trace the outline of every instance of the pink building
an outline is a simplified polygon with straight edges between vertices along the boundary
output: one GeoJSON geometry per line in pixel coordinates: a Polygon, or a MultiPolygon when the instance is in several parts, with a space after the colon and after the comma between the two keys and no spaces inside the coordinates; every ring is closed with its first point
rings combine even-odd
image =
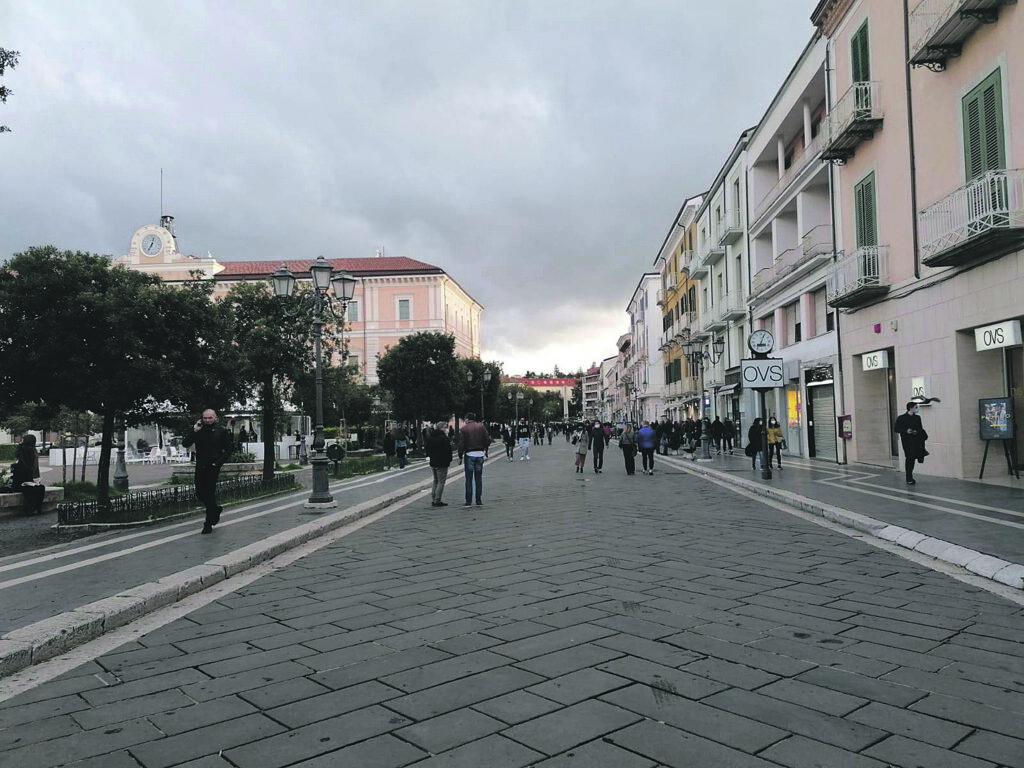
{"type": "MultiPolygon", "coordinates": [[[[978,479],[987,436],[1002,434],[1020,462],[1020,429],[1007,420],[1002,433],[980,430],[985,400],[1003,398],[1011,411],[1024,418],[1024,363],[1021,340],[1024,293],[1024,49],[1024,11],[1005,0],[910,0],[908,11],[896,0],[821,0],[811,18],[827,39],[828,133],[822,157],[835,163],[832,198],[838,254],[827,288],[829,306],[839,309],[844,412],[852,415],[853,437],[845,443],[849,461],[896,467],[900,451],[892,422],[911,397],[940,399],[922,410],[930,455],[919,473],[978,479]]],[[[1010,482],[1002,443],[997,441],[983,479],[992,482],[1010,482]]]]}
{"type": "MultiPolygon", "coordinates": [[[[377,382],[376,360],[404,336],[420,332],[450,333],[454,336],[456,356],[480,357],[482,306],[440,267],[404,257],[369,258],[328,259],[335,270],[346,270],[357,279],[355,294],[347,309],[344,334],[349,354],[348,364],[358,367],[360,378],[369,385],[377,382]]],[[[252,281],[269,283],[270,275],[283,263],[294,273],[300,284],[309,282],[312,259],[277,261],[218,261],[209,256],[204,259],[178,253],[172,218],[164,216],[160,226],[148,225],[139,229],[132,238],[128,254],[118,261],[131,268],[158,275],[168,282],[187,280],[191,271],[198,271],[215,282],[215,297],[223,296],[237,283],[252,281]]]]}

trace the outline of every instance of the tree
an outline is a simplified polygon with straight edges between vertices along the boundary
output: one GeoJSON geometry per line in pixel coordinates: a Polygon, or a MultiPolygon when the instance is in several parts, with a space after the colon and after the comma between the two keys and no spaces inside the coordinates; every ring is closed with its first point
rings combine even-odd
{"type": "MultiPolygon", "coordinates": [[[[273,296],[268,283],[241,283],[232,288],[221,304],[229,319],[230,332],[237,358],[237,367],[234,372],[239,401],[256,397],[260,404],[264,448],[263,477],[273,477],[275,461],[275,418],[281,407],[281,401],[291,383],[308,372],[313,364],[311,323],[308,315],[302,311],[297,297],[278,298],[273,296]]],[[[334,336],[328,325],[327,342],[328,358],[334,336]]]]}
{"type": "Polygon", "coordinates": [[[501,384],[502,367],[500,362],[494,361],[486,363],[478,358],[464,358],[458,360],[459,371],[456,375],[457,388],[456,415],[460,417],[467,413],[474,413],[488,421],[498,421],[497,395],[501,384]],[[490,372],[490,381],[484,381],[486,372],[490,372]],[[483,406],[483,414],[479,413],[483,406]]]}
{"type": "Polygon", "coordinates": [[[98,497],[107,500],[111,446],[116,420],[122,416],[128,424],[148,422],[199,401],[212,408],[227,403],[229,359],[224,342],[223,326],[209,298],[210,286],[192,282],[178,289],[164,285],[158,278],[110,264],[109,258],[81,252],[61,251],[49,245],[14,255],[0,270],[0,411],[7,412],[25,402],[37,402],[50,409],[63,405],[75,411],[91,411],[102,418],[102,439],[97,480],[98,497]]]}
{"type": "MultiPolygon", "coordinates": [[[[4,75],[6,69],[14,69],[18,63],[20,55],[18,51],[10,51],[0,48],[0,78],[4,75]]],[[[7,97],[13,93],[10,89],[0,84],[0,103],[6,103],[7,97]]],[[[0,133],[12,131],[7,125],[0,124],[0,133]]]]}
{"type": "Polygon", "coordinates": [[[462,369],[458,366],[454,352],[455,344],[453,335],[431,332],[421,332],[404,337],[378,361],[377,370],[381,386],[391,394],[395,419],[407,420],[437,419],[450,416],[456,408],[458,396],[464,391],[465,381],[464,373],[461,387],[457,382],[457,376],[462,369]]]}
{"type": "MultiPolygon", "coordinates": [[[[354,379],[352,367],[345,365],[339,366],[326,366],[323,371],[323,407],[325,427],[338,426],[343,418],[349,428],[370,422],[371,418],[373,394],[370,387],[354,379]]],[[[313,413],[315,408],[315,378],[310,370],[296,378],[294,386],[293,401],[307,413],[313,413]]]]}

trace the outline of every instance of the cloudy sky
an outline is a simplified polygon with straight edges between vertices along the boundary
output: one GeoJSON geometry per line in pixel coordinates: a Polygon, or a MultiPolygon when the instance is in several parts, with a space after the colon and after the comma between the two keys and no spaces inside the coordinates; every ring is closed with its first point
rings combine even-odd
{"type": "Polygon", "coordinates": [[[230,260],[372,256],[377,248],[441,266],[484,306],[484,359],[504,361],[506,372],[577,368],[614,354],[616,338],[627,329],[626,306],[644,270],[649,269],[684,197],[705,190],[741,131],[757,122],[813,31],[808,19],[816,0],[212,0],[0,0],[0,47],[21,51],[21,63],[2,80],[13,92],[0,117],[15,132],[0,135],[0,259],[38,243],[121,256],[135,228],[158,219],[160,168],[164,169],[164,211],[175,215],[180,250],[230,260]]]}

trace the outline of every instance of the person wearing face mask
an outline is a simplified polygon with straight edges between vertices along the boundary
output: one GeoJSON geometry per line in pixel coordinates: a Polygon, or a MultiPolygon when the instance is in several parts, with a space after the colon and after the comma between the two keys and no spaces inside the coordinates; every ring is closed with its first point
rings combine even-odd
{"type": "Polygon", "coordinates": [[[590,433],[590,447],[593,453],[593,467],[595,473],[602,473],[604,448],[607,446],[609,439],[603,427],[599,421],[595,421],[592,429],[590,433]]]}
{"type": "Polygon", "coordinates": [[[919,406],[917,402],[911,401],[906,404],[906,412],[897,417],[893,430],[900,435],[905,461],[906,485],[915,485],[916,481],[913,476],[915,463],[924,461],[924,457],[928,454],[925,445],[928,436],[923,427],[922,421],[919,415],[919,406]]]}
{"type": "Polygon", "coordinates": [[[783,443],[783,438],[780,424],[774,416],[769,418],[767,430],[768,444],[769,453],[767,459],[767,466],[771,467],[773,456],[777,461],[778,469],[782,470],[781,455],[781,451],[783,443]]]}

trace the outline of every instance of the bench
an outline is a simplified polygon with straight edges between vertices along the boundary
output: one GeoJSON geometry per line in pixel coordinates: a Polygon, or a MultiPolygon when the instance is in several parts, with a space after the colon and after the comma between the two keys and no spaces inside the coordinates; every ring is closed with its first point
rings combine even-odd
{"type": "MultiPolygon", "coordinates": [[[[23,514],[22,506],[23,496],[19,491],[15,493],[0,493],[0,515],[6,515],[23,514]]],[[[46,486],[42,509],[44,513],[55,511],[58,503],[64,500],[64,487],[46,486]]]]}

